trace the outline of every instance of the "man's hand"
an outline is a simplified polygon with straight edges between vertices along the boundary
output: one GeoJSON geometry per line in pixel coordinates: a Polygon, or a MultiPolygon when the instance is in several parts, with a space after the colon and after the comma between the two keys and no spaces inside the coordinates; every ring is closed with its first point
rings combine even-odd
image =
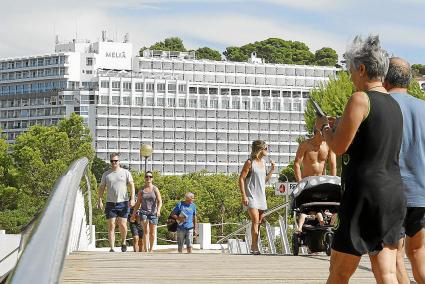
{"type": "Polygon", "coordinates": [[[136,221],[136,217],[134,213],[133,213],[130,218],[130,222],[132,222],[132,223],[136,221]]]}
{"type": "Polygon", "coordinates": [[[271,172],[274,172],[275,168],[275,162],[272,160],[270,160],[271,166],[271,172]]]}
{"type": "Polygon", "coordinates": [[[157,211],[156,214],[156,215],[159,219],[160,215],[160,211],[157,211]]]}
{"type": "Polygon", "coordinates": [[[244,206],[248,206],[248,204],[249,202],[247,197],[246,196],[245,194],[242,198],[242,203],[244,206]]]}
{"type": "Polygon", "coordinates": [[[129,206],[130,208],[134,207],[135,203],[135,200],[134,199],[130,199],[129,206]]]}
{"type": "Polygon", "coordinates": [[[99,198],[98,203],[98,207],[97,205],[98,209],[103,210],[104,209],[103,202],[101,198],[99,198]]]}

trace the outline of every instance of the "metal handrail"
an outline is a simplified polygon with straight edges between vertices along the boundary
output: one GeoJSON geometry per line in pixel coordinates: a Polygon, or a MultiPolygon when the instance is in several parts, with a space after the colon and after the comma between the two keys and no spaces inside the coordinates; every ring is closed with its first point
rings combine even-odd
{"type": "Polygon", "coordinates": [[[8,278],[7,283],[57,283],[61,274],[65,257],[67,252],[76,197],[79,189],[80,183],[87,170],[89,162],[87,158],[81,158],[73,163],[65,174],[61,176],[54,186],[51,196],[35,227],[30,234],[28,243],[25,247],[10,277],[8,278]]]}
{"type": "MultiPolygon", "coordinates": [[[[235,231],[226,236],[216,242],[218,243],[216,244],[220,244],[227,240],[236,235],[247,228],[250,225],[251,221],[247,221],[235,231]]],[[[263,214],[263,218],[264,218],[275,212],[280,210],[284,208],[289,205],[289,202],[286,202],[281,205],[279,205],[267,211],[263,214]]]]}

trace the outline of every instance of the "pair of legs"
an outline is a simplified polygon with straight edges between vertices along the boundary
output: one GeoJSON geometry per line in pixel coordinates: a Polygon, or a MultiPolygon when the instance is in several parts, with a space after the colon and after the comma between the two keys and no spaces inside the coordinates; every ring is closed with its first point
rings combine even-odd
{"type": "MultiPolygon", "coordinates": [[[[373,273],[378,284],[397,284],[398,282],[396,274],[396,266],[397,248],[395,247],[385,245],[383,249],[377,255],[369,255],[373,273]]],[[[356,270],[361,258],[362,257],[333,250],[332,251],[330,261],[330,273],[326,284],[341,284],[348,283],[350,278],[356,270]]]]}
{"type": "Polygon", "coordinates": [[[404,263],[404,255],[405,251],[408,257],[412,267],[413,276],[415,280],[418,284],[425,284],[425,228],[423,228],[412,237],[406,236],[406,239],[401,239],[399,243],[397,255],[397,278],[399,279],[399,283],[410,283],[406,270],[404,263]]]}
{"type": "Polygon", "coordinates": [[[129,222],[130,231],[131,231],[133,239],[133,246],[134,252],[141,252],[143,248],[143,240],[144,232],[140,225],[139,220],[134,221],[136,222],[129,222]]]}
{"type": "Polygon", "coordinates": [[[254,208],[248,208],[248,213],[250,217],[251,221],[251,242],[252,240],[251,247],[251,251],[255,252],[259,252],[258,243],[258,238],[260,225],[262,221],[264,212],[265,211],[254,208]]]}
{"type": "Polygon", "coordinates": [[[324,224],[324,220],[323,216],[321,212],[309,212],[309,214],[301,213],[298,220],[297,228],[297,232],[301,232],[307,216],[309,216],[312,218],[317,219],[320,225],[323,226],[324,224]]]}
{"type": "Polygon", "coordinates": [[[193,238],[193,234],[194,230],[193,229],[189,229],[179,228],[177,231],[177,236],[178,252],[181,253],[182,253],[183,249],[183,245],[186,244],[186,247],[187,253],[192,253],[193,238]]]}
{"type": "Polygon", "coordinates": [[[127,218],[115,217],[117,218],[111,218],[107,219],[108,227],[108,239],[110,244],[111,250],[112,251],[114,250],[115,240],[115,229],[116,223],[118,223],[121,239],[121,243],[122,245],[126,245],[127,227],[127,218]]]}
{"type": "Polygon", "coordinates": [[[153,223],[152,222],[151,220],[147,219],[144,220],[142,219],[141,223],[143,227],[144,235],[143,233],[142,244],[142,251],[145,252],[147,251],[152,252],[155,238],[156,227],[157,225],[153,223]],[[149,239],[149,247],[148,244],[148,237],[149,239]]]}

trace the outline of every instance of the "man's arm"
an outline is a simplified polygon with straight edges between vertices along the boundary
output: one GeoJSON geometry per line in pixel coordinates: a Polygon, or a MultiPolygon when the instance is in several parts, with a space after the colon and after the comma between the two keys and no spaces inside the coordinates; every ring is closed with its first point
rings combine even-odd
{"type": "Polygon", "coordinates": [[[134,182],[132,177],[131,172],[128,171],[127,174],[127,186],[131,187],[130,188],[130,198],[129,207],[133,207],[135,204],[135,187],[134,182]]]}
{"type": "Polygon", "coordinates": [[[330,175],[332,176],[336,176],[337,172],[337,168],[336,155],[330,148],[329,151],[329,158],[330,175]]]}
{"type": "Polygon", "coordinates": [[[296,155],[294,162],[294,172],[296,181],[299,182],[302,178],[301,168],[301,164],[302,164],[305,152],[305,142],[302,142],[299,146],[297,150],[296,155]]]}
{"type": "Polygon", "coordinates": [[[197,219],[196,210],[193,216],[194,233],[195,237],[198,233],[197,222],[197,219]]]}
{"type": "Polygon", "coordinates": [[[99,188],[98,194],[99,192],[98,201],[98,208],[102,210],[103,210],[103,202],[102,200],[106,186],[105,184],[101,184],[99,188]]]}

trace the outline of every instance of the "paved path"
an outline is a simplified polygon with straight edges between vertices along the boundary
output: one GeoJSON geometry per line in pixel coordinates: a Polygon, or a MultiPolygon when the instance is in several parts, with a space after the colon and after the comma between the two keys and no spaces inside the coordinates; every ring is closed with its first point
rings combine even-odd
{"type": "MultiPolygon", "coordinates": [[[[67,257],[62,277],[61,283],[129,283],[146,283],[153,284],[162,283],[183,284],[191,283],[195,284],[214,283],[247,283],[251,284],[258,283],[325,283],[328,275],[329,257],[323,256],[279,256],[263,255],[257,256],[249,255],[205,254],[195,253],[190,255],[173,253],[140,253],[128,252],[124,253],[92,252],[77,252],[67,257]]],[[[359,266],[350,283],[375,283],[370,267],[370,263],[367,257],[363,257],[359,266]]],[[[412,275],[409,264],[409,275],[412,275]]]]}

